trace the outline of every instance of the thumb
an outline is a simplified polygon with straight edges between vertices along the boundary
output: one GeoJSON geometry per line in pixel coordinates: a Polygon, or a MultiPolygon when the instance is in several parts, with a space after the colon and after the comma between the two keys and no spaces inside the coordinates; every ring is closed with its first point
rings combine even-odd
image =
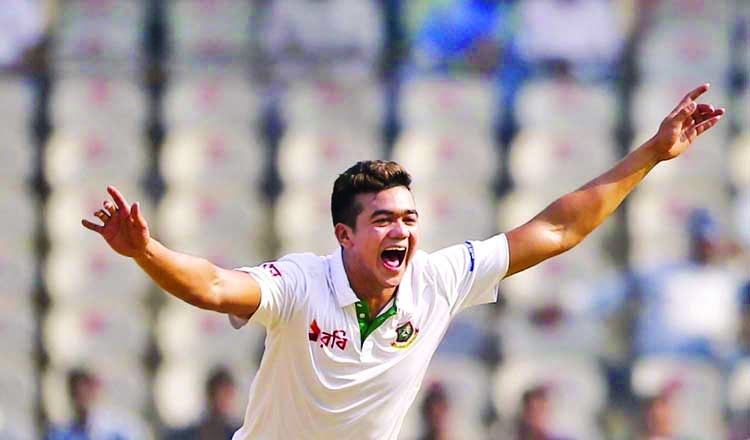
{"type": "Polygon", "coordinates": [[[695,102],[691,102],[684,106],[674,117],[674,121],[681,123],[685,121],[697,108],[697,104],[695,102]]]}
{"type": "Polygon", "coordinates": [[[130,216],[137,226],[144,228],[146,227],[146,222],[142,215],[139,203],[136,202],[132,204],[130,212],[130,216]]]}

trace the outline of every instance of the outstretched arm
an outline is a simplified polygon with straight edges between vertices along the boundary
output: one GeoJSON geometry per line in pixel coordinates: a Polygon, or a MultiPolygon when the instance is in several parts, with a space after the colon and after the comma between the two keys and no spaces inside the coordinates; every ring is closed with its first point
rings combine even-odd
{"type": "Polygon", "coordinates": [[[656,135],[628,155],[611,169],[579,189],[563,196],[554,202],[527,223],[507,233],[510,255],[509,269],[506,276],[519,272],[570,249],[579,243],[611,214],[642,179],[660,162],[672,159],[681,154],[698,136],[717,124],[725,111],[706,104],[698,104],[694,101],[709,89],[709,84],[704,84],[688,93],[663,121],[656,135]]]}
{"type": "Polygon", "coordinates": [[[85,219],[82,220],[83,226],[101,235],[112,249],[123,256],[130,257],[163,289],[180,299],[200,308],[246,317],[254,313],[260,302],[260,287],[253,277],[246,273],[221,268],[204,259],[172,251],[151,237],[147,223],[143,217],[138,202],[129,205],[120,192],[115,187],[109,186],[108,191],[112,199],[104,202],[104,208],[93,213],[104,225],[99,225],[85,219]]]}

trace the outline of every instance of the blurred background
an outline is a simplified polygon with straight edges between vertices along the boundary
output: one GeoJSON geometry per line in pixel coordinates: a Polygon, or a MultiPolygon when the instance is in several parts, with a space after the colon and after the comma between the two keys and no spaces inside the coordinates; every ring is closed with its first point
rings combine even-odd
{"type": "Polygon", "coordinates": [[[249,385],[263,352],[262,327],[231,331],[225,316],[195,309],[160,292],[132,262],[115,254],[78,222],[100,208],[108,183],[118,186],[131,201],[140,200],[155,237],[177,250],[204,256],[225,267],[258,264],[292,251],[331,252],[336,246],[330,222],[329,197],[334,177],[354,162],[368,158],[393,158],[412,172],[426,250],[489,236],[521,224],[560,195],[585,183],[652,135],[683,94],[704,81],[713,85],[705,101],[728,108],[728,117],[677,160],[656,169],[608,222],[576,249],[502,282],[500,302],[460,314],[440,347],[402,431],[403,439],[622,439],[645,438],[748,439],[750,430],[750,1],[737,0],[3,0],[0,9],[0,221],[0,439],[73,438],[85,428],[93,438],[225,438],[241,421],[249,385]]]}

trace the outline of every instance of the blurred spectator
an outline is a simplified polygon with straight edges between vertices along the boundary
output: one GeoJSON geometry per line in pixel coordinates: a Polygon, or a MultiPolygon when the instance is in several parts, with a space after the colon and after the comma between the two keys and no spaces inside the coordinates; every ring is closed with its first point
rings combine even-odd
{"type": "Polygon", "coordinates": [[[100,410],[97,406],[97,399],[99,388],[98,379],[89,371],[80,368],[69,371],[67,378],[67,389],[71,402],[73,413],[73,419],[68,425],[53,427],[47,435],[45,440],[120,440],[141,439],[145,436],[138,427],[110,413],[100,410]]]}
{"type": "Polygon", "coordinates": [[[202,420],[195,424],[174,432],[167,436],[167,440],[210,440],[231,439],[234,433],[240,426],[233,421],[233,416],[236,393],[236,386],[230,372],[225,368],[219,367],[210,374],[206,384],[206,400],[207,404],[206,413],[202,420]]]}
{"type": "Polygon", "coordinates": [[[549,403],[548,396],[549,388],[544,385],[539,385],[531,388],[524,392],[521,403],[521,410],[518,419],[516,435],[517,440],[563,440],[563,438],[555,435],[551,432],[549,425],[549,403]]]}
{"type": "Polygon", "coordinates": [[[739,300],[738,295],[739,282],[727,268],[719,264],[720,238],[719,226],[706,209],[695,209],[689,218],[687,231],[690,239],[690,254],[685,262],[665,265],[648,274],[639,282],[638,291],[641,307],[640,315],[636,318],[635,337],[635,350],[637,355],[652,354],[680,354],[702,357],[717,361],[725,361],[734,352],[737,340],[739,300]]]}
{"type": "Polygon", "coordinates": [[[674,410],[672,398],[674,392],[676,388],[673,386],[668,386],[655,396],[645,399],[642,407],[643,421],[642,436],[643,440],[675,439],[674,418],[674,410]]]}
{"type": "Polygon", "coordinates": [[[421,412],[423,427],[423,434],[418,438],[421,440],[447,440],[450,436],[450,430],[448,425],[450,408],[449,398],[443,385],[439,383],[433,383],[427,390],[421,408],[421,412]]]}
{"type": "Polygon", "coordinates": [[[379,9],[373,0],[288,0],[273,2],[262,19],[258,34],[262,51],[267,59],[266,68],[270,69],[266,74],[269,80],[285,82],[296,79],[308,79],[333,76],[340,77],[356,77],[369,76],[376,65],[382,43],[381,22],[379,9]]]}
{"type": "Polygon", "coordinates": [[[496,67],[504,44],[511,34],[510,20],[515,0],[455,0],[447,4],[432,5],[416,32],[413,43],[413,54],[414,62],[418,68],[445,72],[456,69],[484,72],[492,72],[496,67]]]}
{"type": "Polygon", "coordinates": [[[20,62],[25,51],[40,40],[44,32],[45,23],[43,2],[38,0],[3,0],[0,10],[0,67],[7,66],[13,66],[20,62]]]}
{"type": "Polygon", "coordinates": [[[741,308],[740,313],[739,334],[738,349],[740,356],[750,357],[750,281],[746,282],[741,290],[740,298],[741,308]]]}

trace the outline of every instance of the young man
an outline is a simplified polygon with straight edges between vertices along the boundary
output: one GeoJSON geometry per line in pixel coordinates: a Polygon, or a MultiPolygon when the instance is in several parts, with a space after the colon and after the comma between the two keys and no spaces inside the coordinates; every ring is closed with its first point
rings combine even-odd
{"type": "Polygon", "coordinates": [[[679,156],[696,137],[718,123],[725,110],[694,102],[708,89],[707,83],[690,92],[663,121],[656,135],[604,174],[579,189],[558,199],[527,223],[511,231],[483,241],[470,241],[430,254],[418,250],[419,218],[409,187],[411,177],[396,163],[379,161],[360,162],[338,177],[333,188],[332,205],[334,231],[341,248],[326,257],[298,253],[258,267],[229,270],[220,268],[205,260],[171,251],[152,238],[137,202],[130,206],[114,187],[107,188],[111,197],[95,215],[104,225],[82,220],[85,227],[100,234],[115,251],[134,260],[161,288],[197,307],[227,313],[235,328],[251,320],[267,327],[266,352],[252,386],[243,427],[234,434],[235,439],[335,438],[396,439],[404,417],[416,394],[430,360],[452,318],[464,308],[496,300],[498,281],[574,247],[610,214],[657,163],[679,156]]]}

